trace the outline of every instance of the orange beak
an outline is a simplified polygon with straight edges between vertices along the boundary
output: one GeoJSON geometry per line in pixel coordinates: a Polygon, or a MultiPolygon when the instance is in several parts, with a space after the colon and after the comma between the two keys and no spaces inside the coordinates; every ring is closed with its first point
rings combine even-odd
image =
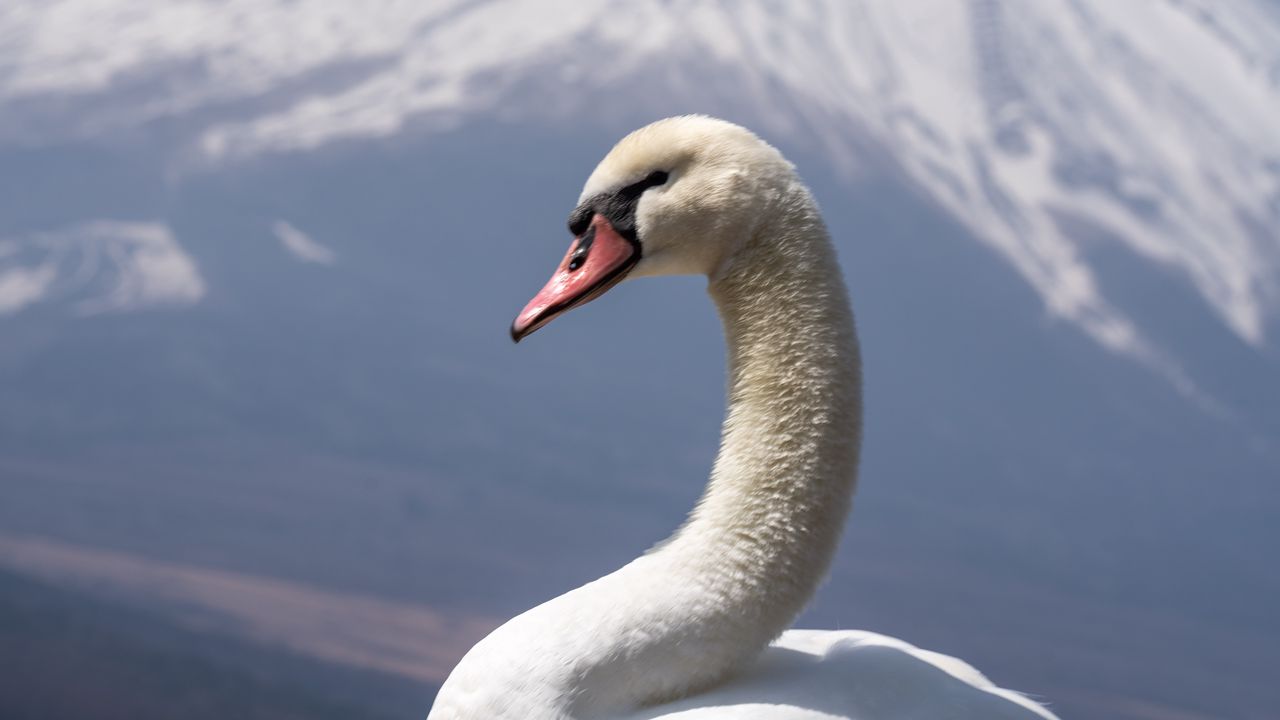
{"type": "Polygon", "coordinates": [[[622,280],[640,259],[639,243],[623,237],[603,215],[595,213],[587,230],[575,239],[568,252],[548,282],[517,316],[511,327],[512,340],[517,342],[548,323],[561,313],[595,299],[622,280]]]}

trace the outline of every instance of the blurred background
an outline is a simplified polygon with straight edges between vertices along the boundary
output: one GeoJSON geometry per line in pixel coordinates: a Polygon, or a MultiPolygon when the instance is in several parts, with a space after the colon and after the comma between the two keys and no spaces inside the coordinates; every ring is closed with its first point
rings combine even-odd
{"type": "Polygon", "coordinates": [[[715,452],[724,398],[720,326],[699,278],[630,282],[515,348],[506,334],[512,316],[545,280],[570,240],[563,224],[589,171],[621,134],[662,116],[702,111],[748,125],[784,151],[815,190],[837,243],[859,319],[866,359],[866,456],[855,509],[834,571],[800,625],[872,629],[969,660],[1002,685],[1035,694],[1068,719],[1209,720],[1273,718],[1280,703],[1280,522],[1280,6],[1275,0],[784,2],[643,1],[299,2],[291,0],[7,0],[0,9],[0,716],[7,718],[423,718],[442,679],[469,645],[506,617],[619,566],[674,530],[701,490],[715,452]]]}

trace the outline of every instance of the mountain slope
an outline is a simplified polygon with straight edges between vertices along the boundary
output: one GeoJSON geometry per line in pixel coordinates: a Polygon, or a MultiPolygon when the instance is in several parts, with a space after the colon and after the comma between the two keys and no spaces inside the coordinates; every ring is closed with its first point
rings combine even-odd
{"type": "Polygon", "coordinates": [[[1280,295],[1280,138],[1269,119],[1280,114],[1280,12],[1267,3],[1166,0],[1137,6],[1104,2],[1003,3],[995,0],[854,5],[845,3],[728,7],[713,3],[567,3],[562,9],[524,0],[424,5],[387,2],[355,13],[318,4],[185,2],[142,13],[130,2],[69,2],[46,11],[31,5],[8,15],[0,33],[13,39],[0,56],[5,72],[0,95],[12,108],[0,137],[26,144],[48,142],[50,137],[96,137],[177,118],[187,126],[179,140],[213,162],[271,151],[309,149],[346,138],[389,136],[415,125],[452,126],[481,113],[579,118],[647,111],[649,93],[613,95],[614,87],[660,88],[672,103],[749,116],[775,134],[803,136],[849,170],[857,171],[874,155],[884,155],[1035,287],[1052,315],[1077,323],[1102,345],[1137,358],[1192,394],[1178,359],[1154,342],[1099,282],[1089,247],[1114,242],[1187,282],[1239,338],[1256,347],[1265,341],[1280,295]],[[65,113],[68,99],[88,112],[65,113]]]}

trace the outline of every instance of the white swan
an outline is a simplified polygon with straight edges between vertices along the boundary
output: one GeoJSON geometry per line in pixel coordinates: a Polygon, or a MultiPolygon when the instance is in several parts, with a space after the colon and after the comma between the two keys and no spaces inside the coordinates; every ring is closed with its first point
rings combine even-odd
{"type": "Polygon", "coordinates": [[[1016,693],[997,689],[966,663],[865,632],[784,631],[811,596],[828,569],[854,489],[860,438],[860,364],[853,319],[834,251],[810,193],[780,153],[742,127],[698,115],[658,121],[623,138],[590,176],[569,224],[575,241],[550,281],[515,320],[511,334],[518,341],[566,310],[595,298],[627,276],[704,273],[724,324],[729,350],[729,402],[721,446],[707,490],[685,524],[669,540],[617,571],[526,612],[493,631],[464,657],[440,690],[428,720],[582,720],[588,718],[698,718],[1015,719],[1054,718],[1048,711],[1016,693]]]}

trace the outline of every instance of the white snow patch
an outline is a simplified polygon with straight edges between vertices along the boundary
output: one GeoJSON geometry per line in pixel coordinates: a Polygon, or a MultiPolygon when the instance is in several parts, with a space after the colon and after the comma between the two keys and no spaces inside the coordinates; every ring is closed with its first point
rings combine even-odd
{"type": "Polygon", "coordinates": [[[152,307],[191,305],[202,299],[206,291],[205,284],[194,261],[182,248],[167,225],[158,223],[99,220],[54,231],[38,233],[6,240],[0,246],[7,250],[0,252],[0,314],[14,313],[36,302],[69,301],[81,315],[129,311],[152,307]]]}
{"type": "Polygon", "coordinates": [[[43,265],[32,268],[17,267],[0,270],[0,315],[14,314],[26,306],[38,301],[46,294],[56,275],[56,269],[49,265],[43,265]]]}
{"type": "Polygon", "coordinates": [[[304,262],[327,265],[331,265],[336,261],[336,256],[333,250],[321,244],[305,233],[283,220],[278,220],[273,225],[273,232],[286,250],[298,259],[304,262]]]}

